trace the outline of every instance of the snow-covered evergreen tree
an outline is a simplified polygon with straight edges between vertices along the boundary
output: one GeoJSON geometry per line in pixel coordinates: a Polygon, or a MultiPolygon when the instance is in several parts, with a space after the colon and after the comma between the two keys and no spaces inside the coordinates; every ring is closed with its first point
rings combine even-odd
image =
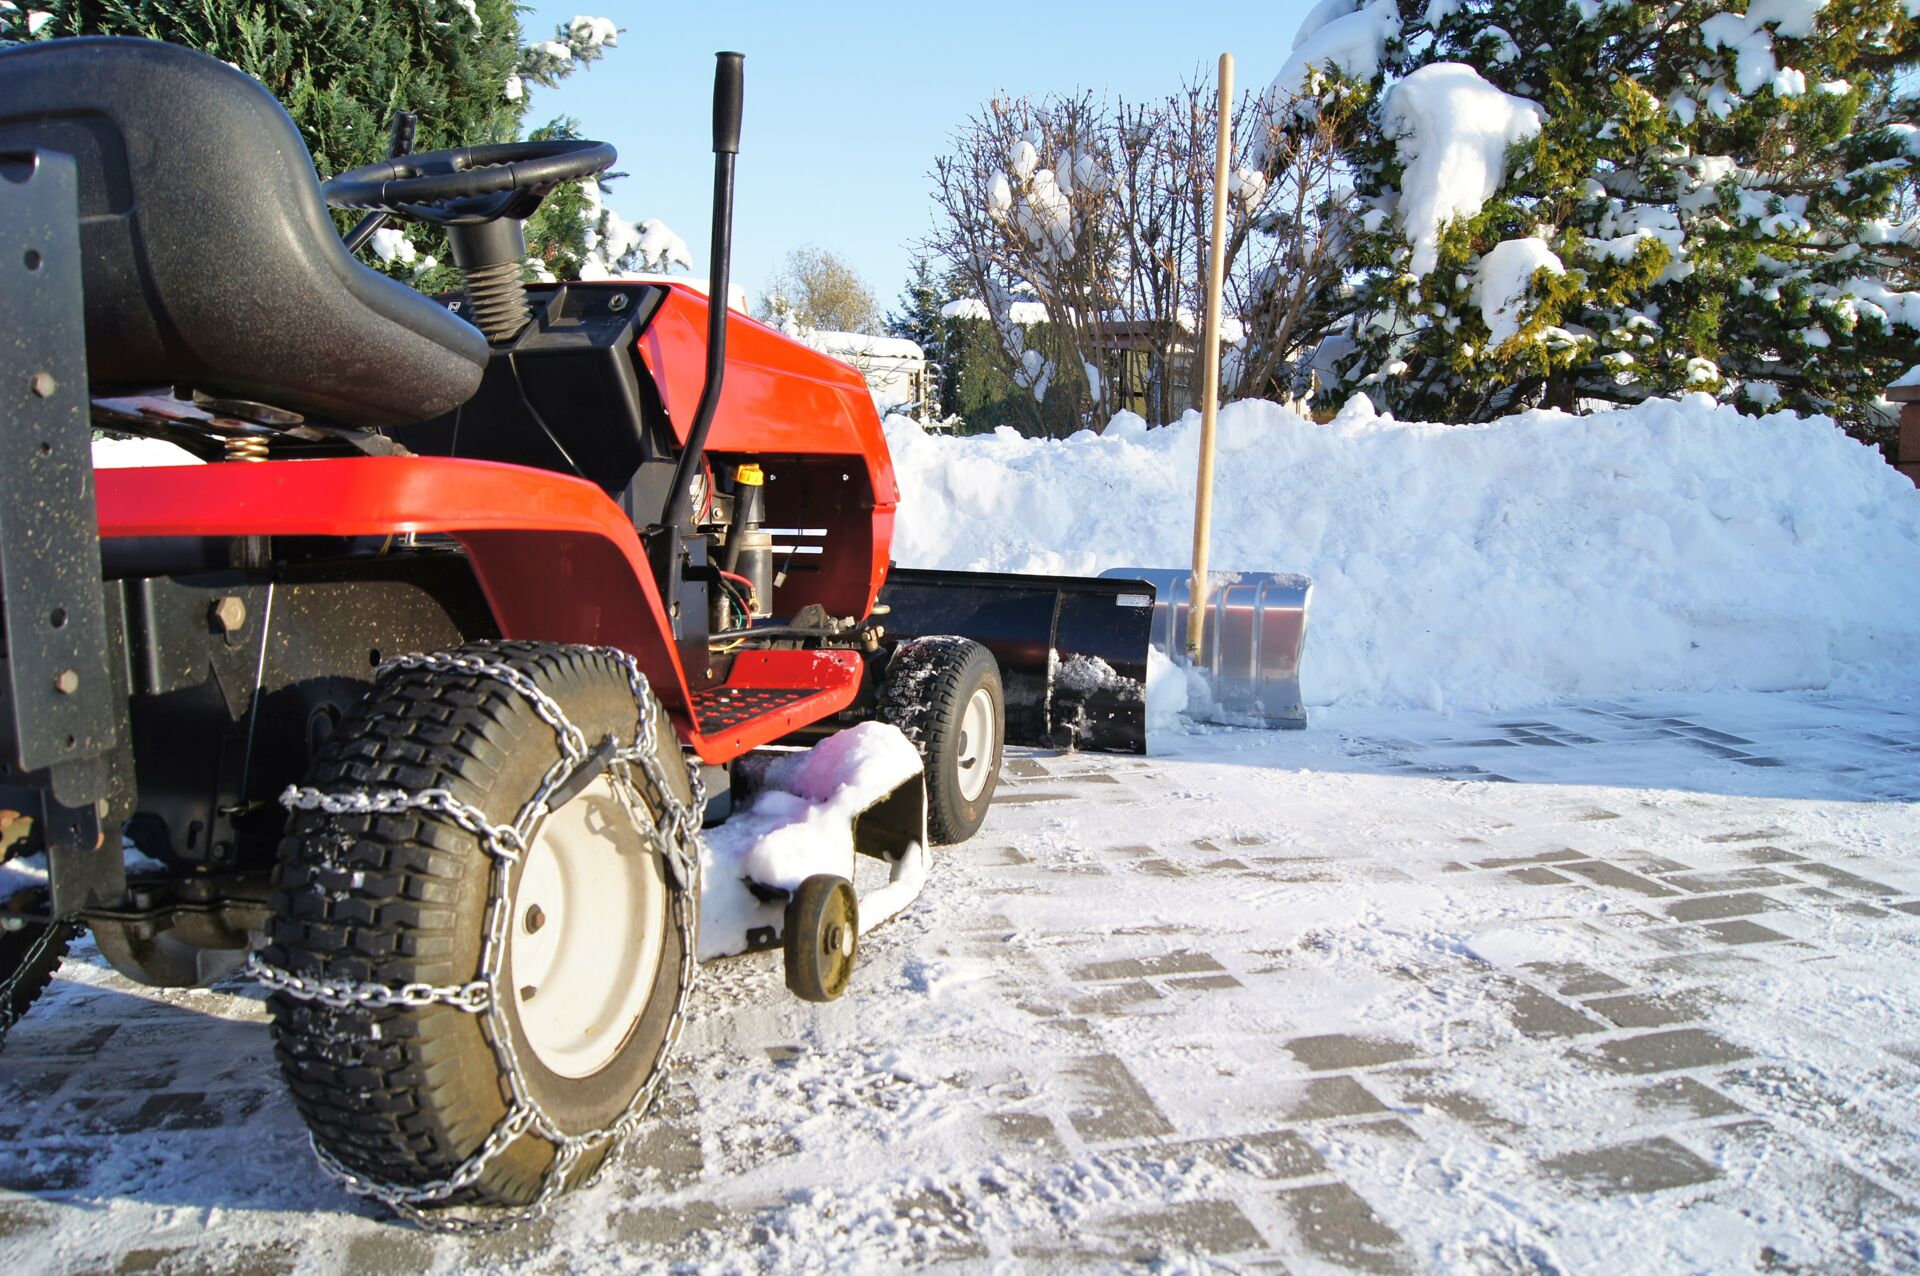
{"type": "Polygon", "coordinates": [[[1902,288],[1920,233],[1895,205],[1920,149],[1898,74],[1920,55],[1917,0],[1372,0],[1326,0],[1310,14],[1266,100],[1282,124],[1338,114],[1346,125],[1347,157],[1368,210],[1356,248],[1355,338],[1328,390],[1336,399],[1359,388],[1399,414],[1446,420],[1484,419],[1522,406],[1623,402],[1695,389],[1758,412],[1779,408],[1830,413],[1871,434],[1879,393],[1915,359],[1920,299],[1902,288]]]}
{"type": "MultiPolygon", "coordinates": [[[[275,93],[300,129],[322,176],[385,158],[394,111],[409,110],[419,117],[415,148],[421,151],[509,140],[522,136],[531,85],[551,87],[617,45],[619,29],[607,18],[580,16],[556,28],[551,39],[526,40],[514,0],[419,0],[397,5],[380,0],[309,0],[301,5],[262,0],[44,0],[26,5],[0,0],[0,43],[94,34],[143,36],[196,48],[237,66],[275,93]]],[[[658,221],[630,224],[604,205],[604,182],[581,182],[554,192],[527,226],[532,271],[544,278],[602,277],[622,271],[692,267],[684,242],[658,221]]],[[[434,257],[440,233],[417,225],[378,231],[371,249],[388,272],[430,292],[459,286],[451,271],[434,257]]],[[[574,121],[558,119],[531,133],[532,137],[576,136],[574,121]]]]}

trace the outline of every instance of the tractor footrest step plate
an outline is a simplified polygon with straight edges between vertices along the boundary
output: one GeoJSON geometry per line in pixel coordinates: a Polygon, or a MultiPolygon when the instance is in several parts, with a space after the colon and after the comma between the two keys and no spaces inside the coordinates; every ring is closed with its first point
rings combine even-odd
{"type": "Polygon", "coordinates": [[[693,693],[692,710],[698,732],[710,745],[735,754],[768,743],[847,708],[858,692],[863,668],[859,654],[849,651],[776,650],[743,652],[736,658],[726,683],[693,693]]]}
{"type": "Polygon", "coordinates": [[[721,734],[774,710],[792,705],[818,693],[814,688],[772,688],[750,687],[742,688],[722,686],[694,694],[694,703],[698,724],[703,734],[714,735],[721,734]]]}

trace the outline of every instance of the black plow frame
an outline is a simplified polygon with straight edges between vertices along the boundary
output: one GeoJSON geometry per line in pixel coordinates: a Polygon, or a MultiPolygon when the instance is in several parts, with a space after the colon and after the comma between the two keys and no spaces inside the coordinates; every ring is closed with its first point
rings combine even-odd
{"type": "Polygon", "coordinates": [[[1145,581],[909,569],[891,570],[878,602],[890,610],[879,617],[891,640],[952,633],[985,645],[999,663],[1005,696],[1007,742],[1032,746],[1134,754],[1146,753],[1146,678],[1156,591],[1145,581]]]}

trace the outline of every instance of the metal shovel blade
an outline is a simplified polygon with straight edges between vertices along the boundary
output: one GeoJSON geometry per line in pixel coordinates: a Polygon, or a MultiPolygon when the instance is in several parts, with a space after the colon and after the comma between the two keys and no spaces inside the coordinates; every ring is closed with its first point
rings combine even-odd
{"type": "MultiPolygon", "coordinates": [[[[1294,573],[1213,572],[1198,666],[1206,675],[1213,703],[1204,707],[1190,706],[1189,712],[1210,722],[1275,729],[1303,729],[1307,721],[1299,687],[1299,674],[1312,581],[1294,573]]],[[[1101,574],[1105,577],[1148,581],[1156,590],[1150,643],[1177,664],[1187,664],[1186,644],[1192,573],[1182,568],[1115,568],[1101,574]]]]}

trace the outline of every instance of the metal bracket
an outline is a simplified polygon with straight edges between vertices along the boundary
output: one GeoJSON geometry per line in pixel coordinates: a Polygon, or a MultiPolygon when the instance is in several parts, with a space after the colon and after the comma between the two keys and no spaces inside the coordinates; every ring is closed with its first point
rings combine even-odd
{"type": "Polygon", "coordinates": [[[111,683],[92,464],[75,163],[67,154],[37,151],[0,153],[0,294],[8,298],[0,352],[0,514],[0,602],[7,638],[6,679],[19,772],[61,767],[61,801],[77,807],[108,796],[107,769],[63,766],[109,753],[116,745],[116,721],[123,712],[111,683]]]}

